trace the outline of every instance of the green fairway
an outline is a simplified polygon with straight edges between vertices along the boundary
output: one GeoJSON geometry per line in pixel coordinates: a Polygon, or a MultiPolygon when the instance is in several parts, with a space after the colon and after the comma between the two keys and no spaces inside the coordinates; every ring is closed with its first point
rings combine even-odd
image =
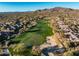
{"type": "Polygon", "coordinates": [[[48,25],[46,21],[42,20],[40,21],[38,21],[37,25],[34,27],[28,30],[31,32],[25,32],[23,33],[19,36],[15,38],[15,40],[19,40],[23,43],[27,44],[27,45],[31,44],[32,45],[39,45],[45,42],[46,35],[47,36],[49,36],[53,34],[52,31],[52,30],[48,25]],[[36,32],[35,30],[36,28],[36,32]],[[38,32],[37,30],[38,28],[38,32]]]}
{"type": "MultiPolygon", "coordinates": [[[[24,46],[28,47],[28,46],[37,46],[37,45],[40,45],[43,44],[45,42],[47,36],[49,36],[52,35],[53,33],[52,33],[52,28],[49,27],[47,21],[44,20],[41,20],[37,22],[37,25],[36,26],[29,29],[29,31],[27,31],[16,37],[15,37],[15,39],[14,39],[16,42],[17,40],[20,41],[20,43],[24,43],[24,46]]],[[[24,50],[26,50],[27,51],[28,50],[28,52],[27,53],[24,53],[24,51],[23,51],[23,53],[21,52],[22,54],[24,54],[24,55],[29,55],[30,54],[31,55],[31,53],[28,53],[28,52],[31,52],[31,49],[28,48],[24,48],[24,50]],[[29,50],[28,49],[29,49],[29,50]]],[[[15,50],[17,47],[14,48],[15,50]]],[[[16,46],[18,45],[16,44],[16,46]]],[[[18,48],[18,49],[20,49],[18,48]]],[[[12,52],[13,53],[13,52],[12,52]]],[[[16,52],[15,52],[16,53],[16,52]]],[[[21,54],[20,54],[21,55],[21,54]]]]}

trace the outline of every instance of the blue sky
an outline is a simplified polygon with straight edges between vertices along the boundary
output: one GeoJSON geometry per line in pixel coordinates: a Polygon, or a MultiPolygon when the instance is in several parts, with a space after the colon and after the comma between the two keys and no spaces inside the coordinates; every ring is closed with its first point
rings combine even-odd
{"type": "Polygon", "coordinates": [[[0,12],[9,12],[22,11],[31,11],[35,10],[48,8],[61,7],[72,8],[79,9],[79,2],[0,2],[0,12]]]}

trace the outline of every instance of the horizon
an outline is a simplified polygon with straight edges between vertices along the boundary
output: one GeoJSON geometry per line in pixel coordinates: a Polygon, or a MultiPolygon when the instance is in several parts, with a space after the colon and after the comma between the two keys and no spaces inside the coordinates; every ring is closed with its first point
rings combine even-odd
{"type": "Polygon", "coordinates": [[[79,2],[0,2],[0,12],[22,12],[33,11],[41,9],[48,9],[56,7],[61,7],[68,8],[79,9],[79,2]]]}

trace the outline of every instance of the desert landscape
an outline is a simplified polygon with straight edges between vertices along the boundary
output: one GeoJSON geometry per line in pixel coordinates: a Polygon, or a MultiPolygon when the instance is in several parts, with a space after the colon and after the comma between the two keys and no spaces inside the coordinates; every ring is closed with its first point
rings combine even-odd
{"type": "Polygon", "coordinates": [[[18,12],[0,12],[0,56],[79,56],[79,9],[68,8],[64,7],[54,7],[50,8],[40,9],[34,11],[18,12]]]}

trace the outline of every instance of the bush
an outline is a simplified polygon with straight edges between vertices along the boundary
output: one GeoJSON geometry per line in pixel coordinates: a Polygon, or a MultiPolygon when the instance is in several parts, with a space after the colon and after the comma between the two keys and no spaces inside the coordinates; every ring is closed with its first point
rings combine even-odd
{"type": "Polygon", "coordinates": [[[64,53],[64,56],[73,56],[73,51],[68,51],[64,53]]]}
{"type": "Polygon", "coordinates": [[[78,51],[72,48],[70,49],[63,54],[65,56],[75,56],[79,54],[77,53],[78,51]]]}
{"type": "Polygon", "coordinates": [[[9,48],[9,49],[11,53],[11,55],[15,56],[13,55],[18,56],[31,56],[36,55],[34,56],[40,55],[40,50],[38,49],[39,50],[35,49],[37,50],[32,50],[32,47],[28,47],[22,43],[18,43],[20,44],[11,45],[9,48]]]}

